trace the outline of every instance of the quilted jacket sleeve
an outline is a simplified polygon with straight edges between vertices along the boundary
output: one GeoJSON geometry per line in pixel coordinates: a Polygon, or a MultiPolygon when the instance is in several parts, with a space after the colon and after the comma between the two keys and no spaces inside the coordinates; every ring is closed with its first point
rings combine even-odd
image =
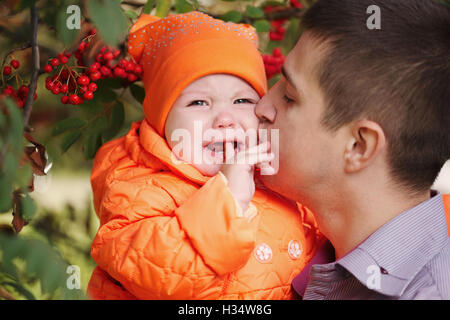
{"type": "Polygon", "coordinates": [[[184,202],[181,206],[177,207],[173,198],[159,185],[150,182],[148,177],[112,181],[103,190],[103,194],[99,202],[99,214],[102,224],[93,242],[91,254],[100,267],[106,271],[135,296],[142,299],[185,299],[203,291],[210,296],[214,293],[209,291],[217,289],[217,281],[222,281],[222,276],[238,269],[246,263],[254,247],[258,217],[253,219],[241,218],[234,199],[220,175],[216,175],[184,202]]]}

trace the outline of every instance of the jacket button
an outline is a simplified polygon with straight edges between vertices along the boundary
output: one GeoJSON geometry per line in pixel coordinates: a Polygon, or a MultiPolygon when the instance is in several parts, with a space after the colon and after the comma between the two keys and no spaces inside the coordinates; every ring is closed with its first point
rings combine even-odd
{"type": "Polygon", "coordinates": [[[254,250],[254,255],[257,260],[262,263],[267,263],[271,261],[273,255],[272,250],[269,245],[268,245],[264,243],[260,243],[262,244],[257,245],[254,250]]]}
{"type": "Polygon", "coordinates": [[[300,258],[301,254],[302,256],[303,249],[300,241],[296,240],[291,240],[288,245],[288,253],[291,258],[295,260],[300,258]]]}

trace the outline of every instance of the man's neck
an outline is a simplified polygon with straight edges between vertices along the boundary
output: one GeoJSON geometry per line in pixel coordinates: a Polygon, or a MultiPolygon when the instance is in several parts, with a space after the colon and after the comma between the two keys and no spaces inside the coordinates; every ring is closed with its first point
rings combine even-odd
{"type": "Polygon", "coordinates": [[[361,192],[347,195],[340,199],[346,199],[337,205],[333,205],[333,201],[327,203],[332,203],[332,206],[324,207],[317,209],[318,213],[316,217],[321,231],[330,241],[335,249],[336,260],[342,257],[355,248],[379,228],[392,219],[403,212],[414,207],[420,203],[430,198],[430,192],[422,193],[413,197],[405,194],[388,192],[369,192],[365,189],[361,192]]]}

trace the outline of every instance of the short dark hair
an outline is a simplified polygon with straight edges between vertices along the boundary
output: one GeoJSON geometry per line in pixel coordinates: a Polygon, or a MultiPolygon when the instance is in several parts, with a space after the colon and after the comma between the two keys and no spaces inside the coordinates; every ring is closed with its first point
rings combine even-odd
{"type": "Polygon", "coordinates": [[[323,124],[330,130],[335,130],[348,123],[363,118],[375,121],[383,128],[388,142],[391,175],[397,183],[414,192],[429,190],[443,165],[450,156],[450,7],[437,0],[319,0],[304,15],[302,23],[307,33],[327,47],[326,53],[316,67],[315,73],[325,96],[327,107],[322,120],[323,124]],[[365,23],[370,16],[366,9],[371,5],[378,5],[381,13],[381,28],[370,30],[365,23]]]}

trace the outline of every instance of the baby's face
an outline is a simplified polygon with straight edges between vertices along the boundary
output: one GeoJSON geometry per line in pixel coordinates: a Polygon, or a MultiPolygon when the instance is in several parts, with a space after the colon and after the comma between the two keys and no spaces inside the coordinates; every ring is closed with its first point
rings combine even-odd
{"type": "Polygon", "coordinates": [[[224,161],[224,142],[232,141],[235,153],[253,145],[252,139],[246,139],[244,134],[257,132],[258,126],[258,119],[254,114],[255,105],[260,99],[258,93],[245,81],[235,76],[223,74],[215,74],[203,77],[193,82],[183,90],[171,109],[168,115],[165,126],[165,134],[166,140],[176,157],[186,162],[190,163],[206,176],[212,176],[218,173],[224,161]]]}

